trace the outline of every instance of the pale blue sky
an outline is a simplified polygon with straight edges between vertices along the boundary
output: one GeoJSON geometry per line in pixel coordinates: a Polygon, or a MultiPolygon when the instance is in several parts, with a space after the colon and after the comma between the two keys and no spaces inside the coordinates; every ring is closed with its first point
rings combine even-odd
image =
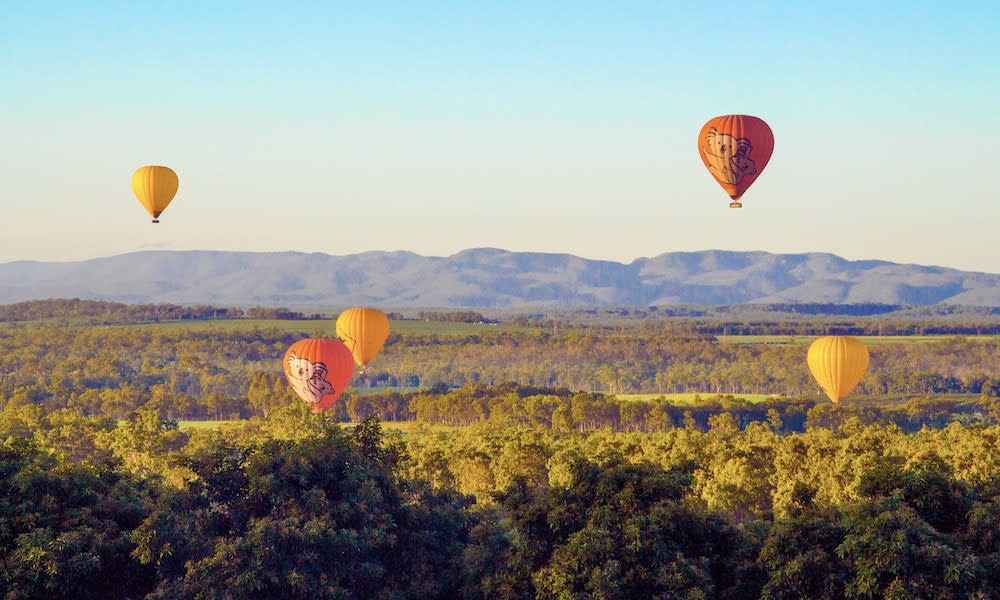
{"type": "Polygon", "coordinates": [[[1000,143],[1000,2],[589,2],[300,2],[57,2],[0,0],[0,260],[77,260],[149,248],[324,252],[341,255],[371,250],[405,250],[443,256],[471,247],[567,253],[625,262],[666,252],[714,249],[834,253],[849,259],[881,259],[1000,273],[1000,215],[995,144],[1000,143]],[[695,135],[707,118],[726,113],[752,114],[768,120],[777,140],[771,162],[736,211],[700,162],[695,135]],[[180,176],[180,191],[158,225],[153,225],[130,191],[130,173],[143,164],[169,164],[180,176]]]}

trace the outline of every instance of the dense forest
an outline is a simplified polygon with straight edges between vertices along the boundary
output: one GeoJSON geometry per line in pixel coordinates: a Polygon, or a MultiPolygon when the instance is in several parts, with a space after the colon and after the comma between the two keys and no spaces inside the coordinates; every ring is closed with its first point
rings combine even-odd
{"type": "Polygon", "coordinates": [[[729,413],[714,416],[706,432],[692,426],[654,434],[540,429],[496,421],[450,431],[419,429],[403,435],[387,433],[373,417],[350,429],[293,403],[268,416],[208,430],[183,429],[150,406],[122,420],[83,416],[68,409],[45,413],[6,408],[0,426],[0,584],[6,598],[654,598],[997,598],[1000,591],[1000,426],[958,424],[907,434],[892,425],[864,425],[852,418],[834,430],[816,425],[804,433],[778,434],[768,425],[753,422],[742,431],[729,413]]]}
{"type": "MultiPolygon", "coordinates": [[[[628,316],[614,320],[533,315],[464,333],[394,333],[369,369],[330,411],[314,415],[287,389],[279,360],[290,343],[314,333],[305,328],[226,327],[221,309],[206,307],[197,315],[149,318],[162,308],[52,300],[8,310],[0,331],[0,598],[54,598],[764,598],[1000,598],[1000,338],[959,336],[871,343],[871,365],[856,395],[838,406],[824,400],[804,365],[805,345],[784,340],[731,341],[705,329],[709,321],[628,316]],[[667,393],[700,391],[694,401],[671,401],[667,393]],[[204,428],[181,419],[231,419],[204,428]],[[754,403],[739,396],[753,393],[774,395],[754,403]]],[[[816,334],[830,322],[805,316],[787,323],[816,334]]],[[[978,314],[961,325],[995,326],[990,317],[978,314]]],[[[477,315],[454,314],[431,320],[466,323],[477,315]]],[[[906,321],[919,328],[939,321],[906,321]]]]}

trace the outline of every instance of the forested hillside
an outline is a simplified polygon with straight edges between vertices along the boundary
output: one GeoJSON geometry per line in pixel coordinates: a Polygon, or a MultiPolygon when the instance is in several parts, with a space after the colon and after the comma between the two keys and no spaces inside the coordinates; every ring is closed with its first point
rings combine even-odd
{"type": "Polygon", "coordinates": [[[446,257],[424,256],[404,251],[386,252],[374,251],[338,256],[321,253],[281,252],[146,251],[74,262],[54,263],[23,261],[0,264],[0,302],[7,303],[50,297],[71,297],[135,303],[162,301],[184,304],[203,302],[238,305],[294,306],[375,304],[396,310],[430,307],[478,310],[541,307],[699,304],[704,305],[760,303],[883,303],[928,305],[941,304],[1000,307],[1000,274],[872,260],[851,261],[825,253],[782,254],[714,250],[666,253],[625,263],[557,253],[514,252],[493,248],[471,248],[446,257]]]}

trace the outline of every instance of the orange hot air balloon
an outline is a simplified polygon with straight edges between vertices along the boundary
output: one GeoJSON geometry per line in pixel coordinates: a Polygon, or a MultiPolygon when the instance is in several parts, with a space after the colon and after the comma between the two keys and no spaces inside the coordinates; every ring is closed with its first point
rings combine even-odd
{"type": "Polygon", "coordinates": [[[867,369],[869,362],[869,353],[864,344],[856,338],[845,336],[826,336],[817,339],[810,346],[807,353],[807,362],[811,373],[830,399],[835,403],[848,396],[861,380],[867,369]]]}
{"type": "Polygon", "coordinates": [[[318,412],[332,406],[350,381],[354,370],[354,360],[350,350],[340,340],[322,339],[304,339],[292,344],[285,353],[283,364],[284,371],[289,384],[301,399],[312,406],[313,412],[318,412]]]}
{"type": "Polygon", "coordinates": [[[369,362],[380,352],[389,334],[390,326],[388,317],[380,310],[368,307],[355,307],[343,311],[339,316],[336,322],[336,334],[352,351],[355,360],[363,374],[369,362]]]}
{"type": "Polygon", "coordinates": [[[764,170],[773,152],[774,140],[770,127],[762,120],[756,117],[744,115],[725,115],[710,119],[702,128],[698,136],[698,150],[703,162],[711,174],[732,199],[731,208],[743,207],[740,198],[764,170]]]}
{"type": "Polygon", "coordinates": [[[172,169],[162,166],[151,165],[141,167],[135,171],[132,177],[132,188],[139,201],[143,205],[153,218],[152,223],[159,223],[158,217],[167,207],[177,192],[179,185],[178,177],[172,169]]]}

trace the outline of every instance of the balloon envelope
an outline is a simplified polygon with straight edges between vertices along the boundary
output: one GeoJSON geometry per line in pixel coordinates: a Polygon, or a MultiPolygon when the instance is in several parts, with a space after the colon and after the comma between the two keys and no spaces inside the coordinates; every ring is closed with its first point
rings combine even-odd
{"type": "Polygon", "coordinates": [[[174,171],[168,167],[151,165],[141,167],[135,171],[132,177],[132,188],[139,201],[143,205],[153,218],[153,222],[157,224],[159,215],[165,210],[177,192],[179,185],[178,177],[174,171]]]}
{"type": "Polygon", "coordinates": [[[742,206],[739,200],[745,192],[761,174],[768,163],[773,152],[774,140],[771,129],[761,118],[745,115],[725,115],[712,118],[702,128],[698,135],[698,150],[702,160],[710,173],[723,188],[733,201],[730,206],[736,208],[742,206]]]}
{"type": "Polygon", "coordinates": [[[331,407],[346,387],[353,375],[354,361],[350,351],[341,341],[328,339],[304,339],[292,344],[285,353],[283,364],[284,372],[289,384],[301,399],[312,406],[314,412],[331,407]]]}
{"type": "Polygon", "coordinates": [[[343,311],[339,316],[336,322],[336,334],[352,351],[356,363],[364,370],[369,362],[376,356],[383,346],[389,334],[390,326],[388,317],[380,310],[368,307],[355,307],[343,311]]]}
{"type": "Polygon", "coordinates": [[[867,369],[869,362],[869,353],[864,344],[856,338],[845,336],[826,336],[815,340],[808,349],[807,362],[811,373],[830,399],[835,403],[848,396],[861,380],[867,369]]]}

